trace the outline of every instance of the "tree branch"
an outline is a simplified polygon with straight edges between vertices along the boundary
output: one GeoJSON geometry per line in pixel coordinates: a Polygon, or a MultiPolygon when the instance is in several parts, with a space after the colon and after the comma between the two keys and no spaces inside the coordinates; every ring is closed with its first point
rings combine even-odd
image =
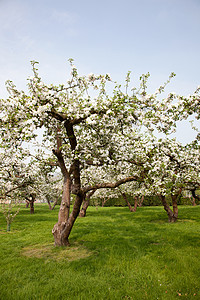
{"type": "Polygon", "coordinates": [[[60,150],[59,151],[54,149],[52,151],[55,156],[57,157],[59,166],[64,177],[69,176],[69,173],[65,165],[64,159],[60,150]]]}
{"type": "Polygon", "coordinates": [[[83,188],[83,192],[86,193],[90,191],[99,189],[104,188],[111,188],[113,189],[119,186],[128,182],[135,181],[137,181],[139,178],[135,176],[129,176],[131,177],[127,177],[123,179],[117,181],[113,183],[111,182],[104,183],[98,184],[93,185],[95,186],[90,186],[83,188]]]}

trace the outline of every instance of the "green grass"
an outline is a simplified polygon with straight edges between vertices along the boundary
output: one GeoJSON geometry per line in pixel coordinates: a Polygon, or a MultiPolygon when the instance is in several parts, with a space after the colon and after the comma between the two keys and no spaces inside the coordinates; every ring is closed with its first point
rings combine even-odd
{"type": "Polygon", "coordinates": [[[166,214],[162,207],[150,207],[138,208],[137,213],[130,213],[128,208],[89,208],[86,218],[78,218],[70,237],[71,246],[67,248],[54,248],[53,243],[53,238],[51,231],[57,220],[58,207],[53,211],[49,211],[47,205],[37,204],[35,210],[35,215],[30,215],[28,209],[23,208],[12,224],[10,233],[6,233],[6,224],[4,217],[0,215],[0,300],[63,299],[132,299],[136,300],[149,299],[200,299],[200,207],[179,207],[179,221],[175,224],[168,224],[166,214]]]}

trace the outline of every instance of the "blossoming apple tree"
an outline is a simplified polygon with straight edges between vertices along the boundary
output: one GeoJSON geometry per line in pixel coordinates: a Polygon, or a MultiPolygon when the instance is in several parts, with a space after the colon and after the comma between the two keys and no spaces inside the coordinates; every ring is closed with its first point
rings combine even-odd
{"type": "MultiPolygon", "coordinates": [[[[94,196],[102,199],[122,196],[126,202],[130,210],[131,211],[135,211],[137,206],[138,197],[148,194],[148,190],[145,188],[144,183],[145,178],[148,174],[149,168],[146,164],[152,156],[152,147],[151,143],[152,137],[145,134],[134,128],[129,128],[128,132],[123,130],[123,134],[118,133],[113,135],[110,139],[111,143],[113,141],[112,155],[114,159],[111,164],[102,164],[85,169],[82,175],[84,183],[85,185],[89,179],[90,184],[94,185],[101,181],[107,182],[118,181],[123,176],[134,176],[135,180],[122,185],[114,190],[94,190],[94,196]],[[128,194],[135,198],[135,206],[133,209],[127,198],[127,194],[128,194]],[[124,145],[121,147],[118,150],[118,145],[124,145]]],[[[85,216],[86,210],[89,204],[89,197],[83,203],[81,211],[81,216],[85,216]]]]}
{"type": "MultiPolygon", "coordinates": [[[[88,178],[85,184],[82,176],[86,169],[103,167],[113,168],[117,165],[118,169],[127,163],[128,150],[126,150],[123,136],[132,140],[134,135],[134,128],[142,126],[152,130],[156,127],[160,130],[167,132],[174,126],[179,114],[178,109],[174,105],[172,95],[161,100],[159,96],[166,85],[162,86],[153,94],[147,94],[147,81],[149,74],[141,76],[139,89],[130,89],[130,72],[127,75],[124,87],[112,81],[109,74],[103,75],[90,74],[89,76],[79,76],[77,69],[73,64],[73,60],[70,60],[71,68],[71,76],[66,85],[62,84],[57,86],[52,84],[45,84],[39,76],[36,62],[32,61],[33,71],[33,76],[28,79],[28,85],[29,93],[18,91],[16,87],[11,81],[7,81],[7,88],[10,95],[8,99],[1,100],[0,107],[0,117],[3,128],[2,137],[8,144],[14,139],[20,143],[27,142],[37,138],[39,128],[42,139],[41,145],[52,150],[52,154],[60,168],[63,178],[63,186],[62,199],[57,222],[52,231],[56,245],[68,245],[70,232],[79,213],[82,202],[88,194],[103,188],[115,188],[127,182],[136,181],[140,178],[135,170],[131,173],[122,168],[116,181],[106,181],[106,178],[99,177],[98,182],[94,182],[88,178]],[[70,196],[71,193],[77,196],[70,214],[70,196]],[[171,105],[172,110],[168,112],[171,105]]],[[[169,80],[175,75],[172,73],[169,80]]]]}
{"type": "MultiPolygon", "coordinates": [[[[131,193],[135,196],[139,193],[144,195],[158,195],[167,213],[169,222],[175,222],[178,217],[178,197],[181,196],[183,190],[190,190],[194,198],[198,198],[195,192],[200,186],[199,168],[200,156],[199,146],[196,142],[183,146],[174,139],[160,139],[158,140],[153,137],[148,139],[141,135],[133,142],[124,144],[128,150],[122,166],[118,169],[114,168],[107,170],[106,175],[117,180],[117,176],[125,171],[127,175],[133,174],[132,171],[138,177],[137,182],[133,182],[125,184],[122,187],[118,188],[126,201],[127,201],[126,193],[131,193]],[[173,206],[172,210],[167,199],[169,199],[173,206]],[[139,189],[136,188],[139,184],[139,189]]],[[[95,195],[101,197],[100,193],[97,191],[95,195]]],[[[129,202],[127,203],[131,211],[132,209],[129,202]]],[[[117,190],[113,195],[117,196],[117,190]]],[[[97,181],[97,171],[95,174],[97,181]]]]}
{"type": "Polygon", "coordinates": [[[16,216],[19,212],[20,208],[20,203],[24,197],[24,191],[32,182],[30,175],[30,170],[26,164],[25,165],[24,158],[26,157],[26,153],[21,150],[20,153],[16,151],[15,147],[10,147],[5,151],[1,146],[0,157],[0,207],[6,219],[7,223],[7,231],[10,231],[11,224],[16,216]]]}
{"type": "Polygon", "coordinates": [[[151,163],[151,167],[149,171],[148,175],[146,179],[146,185],[152,193],[157,194],[160,198],[163,205],[167,213],[169,222],[175,222],[178,217],[178,208],[177,201],[183,190],[193,190],[199,188],[200,185],[199,168],[200,157],[199,146],[191,144],[184,146],[174,140],[167,139],[163,140],[161,139],[155,143],[154,159],[151,163]],[[166,197],[170,197],[172,203],[173,209],[172,211],[169,204],[167,201],[166,197]]]}

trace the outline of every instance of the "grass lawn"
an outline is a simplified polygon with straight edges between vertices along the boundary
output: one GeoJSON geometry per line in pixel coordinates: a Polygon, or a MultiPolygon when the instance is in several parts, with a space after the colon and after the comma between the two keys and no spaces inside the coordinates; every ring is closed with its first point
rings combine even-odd
{"type": "Polygon", "coordinates": [[[53,243],[53,238],[51,231],[57,220],[58,207],[53,211],[49,211],[48,206],[37,204],[35,208],[35,215],[30,215],[29,210],[23,207],[11,225],[11,232],[6,233],[6,221],[1,213],[0,218],[0,300],[18,299],[29,300],[64,299],[68,300],[79,299],[132,299],[136,300],[149,299],[200,299],[200,206],[194,207],[179,207],[179,221],[175,224],[168,224],[166,214],[162,207],[139,207],[136,213],[130,213],[128,208],[89,208],[86,218],[79,218],[75,224],[70,237],[71,246],[67,248],[54,248],[53,243]]]}

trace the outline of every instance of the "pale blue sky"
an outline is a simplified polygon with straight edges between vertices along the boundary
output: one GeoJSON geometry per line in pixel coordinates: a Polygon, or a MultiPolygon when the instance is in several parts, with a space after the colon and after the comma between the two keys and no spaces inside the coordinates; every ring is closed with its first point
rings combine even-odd
{"type": "Polygon", "coordinates": [[[178,74],[166,91],[171,91],[186,95],[193,92],[200,83],[200,42],[199,38],[200,26],[200,0],[103,0],[99,1],[81,0],[72,1],[64,0],[0,0],[0,97],[6,97],[7,95],[4,84],[7,79],[11,79],[20,89],[24,89],[26,85],[26,79],[31,73],[30,60],[36,60],[40,62],[39,70],[43,78],[49,82],[65,82],[69,72],[69,66],[66,59],[73,57],[81,74],[96,73],[110,73],[113,79],[123,82],[127,71],[131,70],[136,84],[139,76],[143,73],[150,72],[149,90],[153,91],[166,80],[172,71],[178,74]]]}

